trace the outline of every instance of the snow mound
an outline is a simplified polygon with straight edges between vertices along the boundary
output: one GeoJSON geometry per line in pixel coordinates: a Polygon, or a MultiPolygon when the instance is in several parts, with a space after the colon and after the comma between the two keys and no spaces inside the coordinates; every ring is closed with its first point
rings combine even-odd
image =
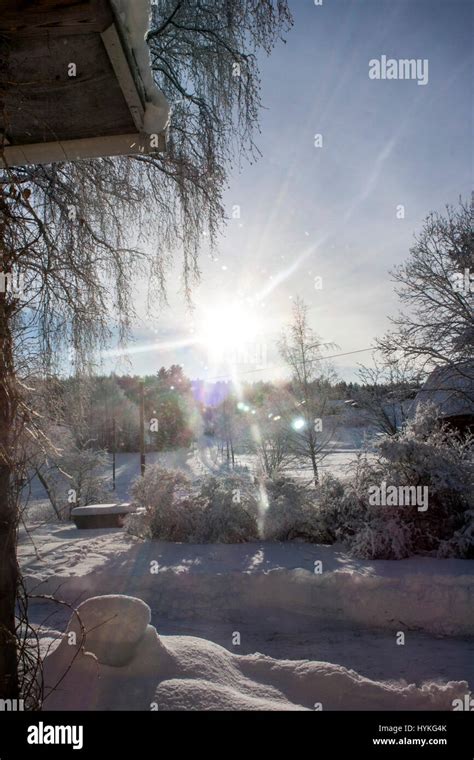
{"type": "Polygon", "coordinates": [[[258,711],[267,710],[275,711],[302,710],[306,709],[297,705],[293,705],[281,698],[273,698],[270,689],[255,688],[255,693],[242,692],[237,688],[223,684],[217,684],[201,679],[183,680],[176,679],[166,681],[159,687],[155,695],[156,704],[160,710],[169,711],[185,710],[198,711],[202,710],[211,711],[246,711],[253,710],[258,711]]]}
{"type": "Polygon", "coordinates": [[[132,660],[136,652],[137,646],[143,637],[151,619],[151,612],[149,606],[139,599],[120,595],[108,595],[90,598],[78,606],[77,614],[73,615],[69,624],[67,632],[76,634],[72,638],[81,643],[83,628],[85,635],[83,642],[83,649],[94,654],[100,663],[115,666],[123,666],[132,660]]]}
{"type": "Polygon", "coordinates": [[[237,709],[278,710],[282,709],[367,710],[452,710],[452,700],[468,692],[467,682],[427,683],[418,688],[415,684],[397,683],[386,683],[372,680],[336,664],[321,662],[279,660],[259,654],[243,656],[235,655],[216,644],[193,637],[168,637],[166,645],[173,655],[173,664],[179,676],[160,683],[154,696],[159,710],[233,710],[237,709]]]}
{"type": "MultiPolygon", "coordinates": [[[[79,636],[71,643],[66,633],[57,649],[43,661],[47,697],[43,709],[144,710],[373,710],[450,710],[454,699],[463,698],[469,690],[466,681],[450,681],[446,683],[426,683],[419,687],[414,684],[374,681],[337,664],[299,660],[279,660],[259,654],[240,656],[204,639],[185,636],[159,637],[154,627],[149,624],[149,607],[137,599],[117,595],[89,599],[80,606],[78,611],[87,631],[85,648],[81,649],[79,636]],[[49,692],[67,671],[57,691],[49,692]]],[[[72,618],[67,632],[77,631],[77,622],[72,618]]]]}
{"type": "Polygon", "coordinates": [[[57,648],[43,660],[43,677],[44,695],[43,710],[54,711],[78,711],[98,709],[95,695],[100,676],[99,664],[96,657],[90,653],[86,653],[77,646],[70,645],[66,636],[57,648]]]}
{"type": "Polygon", "coordinates": [[[43,670],[45,699],[42,710],[49,711],[90,710],[149,710],[153,700],[156,687],[170,660],[170,656],[153,626],[148,625],[130,661],[120,666],[100,663],[94,653],[84,651],[77,645],[70,645],[67,635],[63,637],[58,647],[44,659],[43,670]]]}

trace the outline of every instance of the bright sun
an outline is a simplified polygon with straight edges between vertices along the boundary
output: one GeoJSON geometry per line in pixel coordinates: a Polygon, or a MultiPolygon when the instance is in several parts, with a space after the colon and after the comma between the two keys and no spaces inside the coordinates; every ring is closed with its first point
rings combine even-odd
{"type": "Polygon", "coordinates": [[[249,305],[236,302],[215,304],[208,309],[203,310],[202,318],[198,320],[198,340],[205,348],[212,359],[224,359],[228,354],[247,347],[249,343],[255,342],[262,331],[262,325],[259,317],[249,305]]]}

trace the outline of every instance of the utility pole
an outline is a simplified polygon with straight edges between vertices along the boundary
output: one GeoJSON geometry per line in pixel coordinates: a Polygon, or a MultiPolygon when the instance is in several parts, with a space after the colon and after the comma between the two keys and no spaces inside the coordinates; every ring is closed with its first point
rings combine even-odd
{"type": "Polygon", "coordinates": [[[115,415],[112,419],[112,490],[115,491],[116,485],[116,422],[115,415]]]}
{"type": "Polygon", "coordinates": [[[139,402],[140,412],[140,460],[141,476],[144,476],[145,472],[146,459],[145,456],[145,443],[144,420],[144,382],[142,379],[140,382],[140,398],[139,402]]]}

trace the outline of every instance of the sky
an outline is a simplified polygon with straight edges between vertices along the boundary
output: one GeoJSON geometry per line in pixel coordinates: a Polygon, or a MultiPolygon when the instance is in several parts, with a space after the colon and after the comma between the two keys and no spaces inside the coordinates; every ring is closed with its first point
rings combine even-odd
{"type": "MultiPolygon", "coordinates": [[[[225,199],[229,221],[220,239],[216,258],[209,258],[205,244],[200,260],[201,282],[193,294],[194,312],[188,310],[181,290],[179,260],[168,278],[168,305],[154,321],[141,311],[127,358],[111,353],[103,358],[106,371],[152,374],[163,365],[182,364],[187,377],[213,380],[237,377],[248,382],[282,378],[288,374],[277,349],[278,338],[291,319],[294,299],[300,296],[307,305],[310,325],[327,345],[328,356],[371,348],[375,337],[384,333],[398,306],[389,271],[407,259],[415,235],[427,215],[470,195],[472,186],[472,5],[470,0],[324,0],[320,6],[313,0],[289,0],[295,23],[284,43],[278,43],[270,57],[260,58],[263,105],[257,144],[263,156],[257,162],[232,173],[225,199]],[[416,79],[370,79],[369,60],[392,59],[419,59],[428,62],[428,83],[419,85],[416,79]]],[[[340,379],[355,380],[358,362],[371,365],[371,351],[332,359],[340,379]]]]}

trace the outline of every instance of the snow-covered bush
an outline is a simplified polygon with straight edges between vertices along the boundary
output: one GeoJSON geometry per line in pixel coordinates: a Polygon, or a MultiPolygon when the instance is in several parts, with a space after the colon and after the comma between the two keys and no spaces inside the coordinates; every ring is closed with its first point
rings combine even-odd
{"type": "MultiPolygon", "coordinates": [[[[401,509],[402,522],[410,524],[416,551],[439,552],[446,542],[450,543],[456,534],[473,522],[468,513],[474,508],[474,463],[472,441],[446,426],[440,426],[433,407],[419,409],[415,419],[402,434],[393,439],[383,439],[379,445],[380,454],[388,464],[388,476],[404,485],[426,486],[429,498],[428,509],[424,511],[413,508],[401,509]]],[[[460,556],[474,556],[474,545],[468,546],[465,540],[463,548],[459,542],[460,556]]]]}
{"type": "Polygon", "coordinates": [[[301,539],[309,541],[317,541],[319,534],[318,514],[310,490],[289,477],[277,476],[262,481],[262,488],[265,494],[268,505],[264,514],[262,530],[262,537],[269,540],[285,541],[295,539],[301,539]]]}
{"type": "Polygon", "coordinates": [[[440,425],[432,408],[420,408],[415,419],[401,432],[394,436],[383,436],[376,445],[374,454],[366,454],[359,457],[350,476],[345,483],[338,509],[329,495],[323,491],[320,506],[321,519],[328,527],[328,533],[336,539],[344,540],[354,554],[363,558],[399,559],[420,553],[465,557],[474,557],[474,545],[473,541],[474,473],[472,441],[445,426],[440,425]],[[419,504],[373,505],[370,499],[370,488],[380,488],[384,484],[400,489],[415,488],[425,489],[429,501],[421,508],[419,504]]]}
{"type": "Polygon", "coordinates": [[[472,441],[439,424],[433,410],[420,408],[415,419],[400,433],[380,438],[373,450],[361,453],[357,458],[348,477],[343,480],[324,474],[316,489],[306,487],[289,477],[277,476],[253,482],[248,476],[226,472],[194,484],[183,474],[156,466],[148,468],[144,478],[140,478],[133,487],[133,499],[146,509],[145,516],[128,518],[128,529],[141,536],[149,536],[166,540],[205,543],[229,543],[255,540],[259,537],[268,540],[286,541],[298,539],[319,543],[342,541],[355,556],[371,559],[400,559],[421,553],[442,556],[474,557],[474,470],[472,441]],[[399,494],[419,495],[415,489],[427,496],[427,501],[399,503],[383,499],[379,505],[371,499],[374,490],[387,492],[393,486],[399,494]]]}
{"type": "Polygon", "coordinates": [[[132,486],[132,497],[135,504],[146,509],[143,517],[127,520],[127,530],[143,537],[150,537],[168,541],[185,542],[193,542],[198,540],[201,525],[203,506],[190,480],[180,471],[167,469],[157,465],[152,465],[146,468],[144,476],[137,479],[132,486]]]}
{"type": "Polygon", "coordinates": [[[403,559],[417,553],[417,549],[415,541],[416,532],[413,531],[413,526],[408,522],[404,522],[400,514],[388,514],[382,517],[373,517],[370,521],[362,522],[358,530],[352,535],[347,537],[347,545],[354,556],[367,559],[403,559]]]}
{"type": "Polygon", "coordinates": [[[150,519],[149,514],[145,511],[141,511],[137,513],[131,513],[125,516],[124,523],[125,530],[131,535],[143,539],[151,538],[151,534],[149,525],[150,519]]]}
{"type": "Polygon", "coordinates": [[[134,503],[146,509],[142,515],[130,515],[126,520],[127,531],[141,538],[157,538],[162,540],[195,543],[238,543],[257,540],[262,537],[272,540],[290,540],[297,537],[315,541],[317,526],[317,514],[304,488],[287,477],[256,484],[249,476],[231,473],[208,477],[197,483],[193,483],[182,473],[155,465],[147,468],[144,477],[137,479],[131,489],[134,503]],[[263,501],[269,506],[263,511],[263,501]],[[263,522],[263,531],[258,531],[263,522]],[[260,519],[265,510],[264,520],[260,519]]]}
{"type": "Polygon", "coordinates": [[[110,500],[110,493],[107,487],[106,479],[103,474],[109,462],[107,452],[103,450],[97,450],[86,448],[81,448],[77,445],[65,453],[60,461],[61,468],[70,478],[67,482],[68,492],[74,491],[76,495],[76,501],[70,506],[85,506],[110,500]]]}
{"type": "Polygon", "coordinates": [[[126,521],[128,533],[144,538],[157,538],[162,540],[195,543],[238,543],[258,539],[256,489],[248,477],[230,474],[219,477],[210,476],[200,483],[193,484],[183,473],[155,465],[147,468],[144,477],[137,479],[132,488],[132,496],[137,505],[146,508],[143,515],[131,515],[126,521]]]}
{"type": "Polygon", "coordinates": [[[464,522],[460,529],[455,531],[451,538],[441,541],[437,553],[438,557],[443,558],[455,557],[468,558],[474,558],[474,510],[470,509],[464,513],[464,522]]]}
{"type": "Polygon", "coordinates": [[[343,482],[329,473],[324,473],[321,477],[316,491],[317,509],[318,533],[318,543],[326,543],[331,544],[338,540],[341,529],[344,522],[343,517],[344,507],[346,500],[344,486],[343,482]]]}
{"type": "Polygon", "coordinates": [[[200,532],[200,540],[204,543],[239,543],[258,539],[257,517],[258,513],[257,494],[255,487],[248,478],[233,473],[220,478],[211,476],[205,479],[201,486],[200,495],[201,501],[206,504],[202,516],[200,532]]]}

